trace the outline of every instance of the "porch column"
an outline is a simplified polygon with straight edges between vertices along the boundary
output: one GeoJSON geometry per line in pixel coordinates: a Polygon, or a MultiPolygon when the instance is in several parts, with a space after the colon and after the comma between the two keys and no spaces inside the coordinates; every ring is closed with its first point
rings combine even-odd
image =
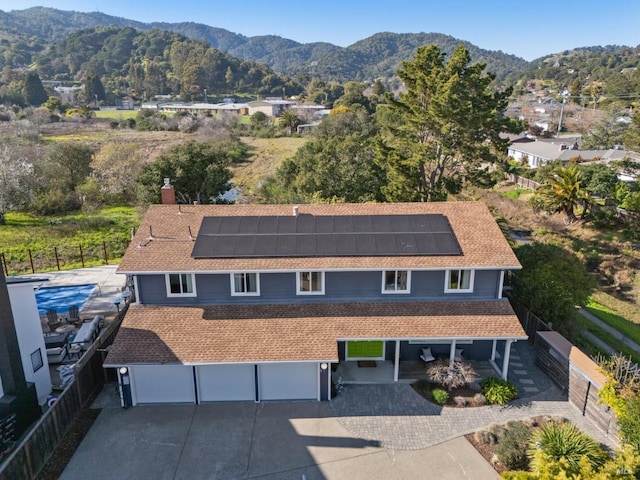
{"type": "Polygon", "coordinates": [[[450,351],[449,368],[452,369],[454,364],[455,356],[456,343],[455,339],[453,339],[451,344],[450,351]]]}
{"type": "Polygon", "coordinates": [[[400,341],[396,339],[395,346],[394,368],[394,381],[396,382],[398,381],[399,371],[400,345],[400,341]]]}
{"type": "Polygon", "coordinates": [[[505,271],[503,269],[500,273],[500,276],[498,288],[498,293],[497,298],[499,299],[503,298],[503,294],[504,282],[505,271]]]}
{"type": "Polygon", "coordinates": [[[492,343],[491,361],[495,362],[496,352],[497,345],[497,341],[495,338],[492,343]]]}
{"type": "Polygon", "coordinates": [[[505,349],[502,370],[502,378],[503,380],[507,380],[510,353],[511,343],[512,345],[513,341],[514,340],[508,339],[505,344],[505,349]]]}

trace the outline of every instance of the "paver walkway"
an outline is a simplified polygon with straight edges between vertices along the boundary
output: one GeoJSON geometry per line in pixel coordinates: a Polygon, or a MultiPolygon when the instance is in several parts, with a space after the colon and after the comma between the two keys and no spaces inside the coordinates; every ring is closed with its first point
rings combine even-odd
{"type": "Polygon", "coordinates": [[[601,443],[614,448],[614,440],[607,436],[582,415],[578,409],[568,402],[566,394],[553,384],[533,363],[533,349],[525,342],[520,342],[514,345],[509,379],[518,385],[520,398],[505,407],[494,405],[470,408],[441,407],[425,400],[407,384],[345,385],[343,391],[330,402],[339,422],[346,430],[360,438],[375,441],[387,448],[399,450],[413,450],[427,448],[486,427],[492,424],[503,424],[509,421],[544,415],[558,416],[568,419],[601,443]]]}

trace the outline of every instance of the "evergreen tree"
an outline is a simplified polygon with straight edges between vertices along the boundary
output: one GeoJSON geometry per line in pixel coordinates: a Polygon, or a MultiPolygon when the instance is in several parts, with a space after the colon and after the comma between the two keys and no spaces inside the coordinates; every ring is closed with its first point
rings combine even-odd
{"type": "Polygon", "coordinates": [[[85,99],[87,103],[102,101],[106,99],[105,89],[98,75],[91,75],[86,78],[84,84],[84,89],[85,99]]]}
{"type": "Polygon", "coordinates": [[[48,96],[43,86],[40,78],[37,72],[33,71],[29,71],[25,78],[23,86],[23,96],[26,103],[33,106],[39,106],[48,100],[48,96]]]}
{"type": "Polygon", "coordinates": [[[507,144],[498,135],[504,131],[513,131],[522,128],[504,115],[511,89],[495,92],[489,87],[495,76],[483,72],[485,66],[481,64],[470,65],[469,52],[459,45],[445,65],[444,56],[436,45],[420,47],[412,60],[404,62],[398,74],[408,90],[396,99],[387,94],[389,112],[380,116],[383,128],[378,160],[387,172],[389,183],[385,188],[385,195],[389,201],[444,201],[449,193],[460,188],[462,176],[472,177],[481,166],[495,161],[497,152],[502,152],[507,144]]]}

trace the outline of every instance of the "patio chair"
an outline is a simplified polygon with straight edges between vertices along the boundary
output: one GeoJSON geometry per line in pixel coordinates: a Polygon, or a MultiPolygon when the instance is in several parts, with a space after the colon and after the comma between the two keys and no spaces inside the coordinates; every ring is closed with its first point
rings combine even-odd
{"type": "Polygon", "coordinates": [[[430,347],[428,348],[423,348],[422,350],[422,354],[420,355],[420,359],[426,363],[428,363],[436,360],[434,356],[432,355],[430,347]]]}
{"type": "Polygon", "coordinates": [[[79,326],[82,322],[79,315],[79,307],[76,305],[72,305],[69,309],[69,316],[68,323],[70,323],[76,326],[79,326]]]}
{"type": "Polygon", "coordinates": [[[47,321],[50,331],[56,331],[54,330],[62,325],[62,323],[57,312],[55,309],[50,309],[46,311],[47,321]]]}

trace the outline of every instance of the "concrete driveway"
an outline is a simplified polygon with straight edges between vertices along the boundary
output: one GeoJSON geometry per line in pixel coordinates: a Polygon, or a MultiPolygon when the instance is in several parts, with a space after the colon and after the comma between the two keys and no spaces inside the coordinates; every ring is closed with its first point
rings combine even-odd
{"type": "Polygon", "coordinates": [[[231,403],[190,406],[146,406],[127,409],[117,408],[104,408],[60,478],[64,480],[95,479],[139,480],[150,479],[226,480],[243,479],[280,480],[348,480],[371,479],[402,480],[437,478],[441,480],[466,479],[495,479],[499,476],[463,437],[425,450],[396,451],[383,448],[376,443],[354,437],[338,424],[327,402],[284,402],[280,403],[231,403]]]}

